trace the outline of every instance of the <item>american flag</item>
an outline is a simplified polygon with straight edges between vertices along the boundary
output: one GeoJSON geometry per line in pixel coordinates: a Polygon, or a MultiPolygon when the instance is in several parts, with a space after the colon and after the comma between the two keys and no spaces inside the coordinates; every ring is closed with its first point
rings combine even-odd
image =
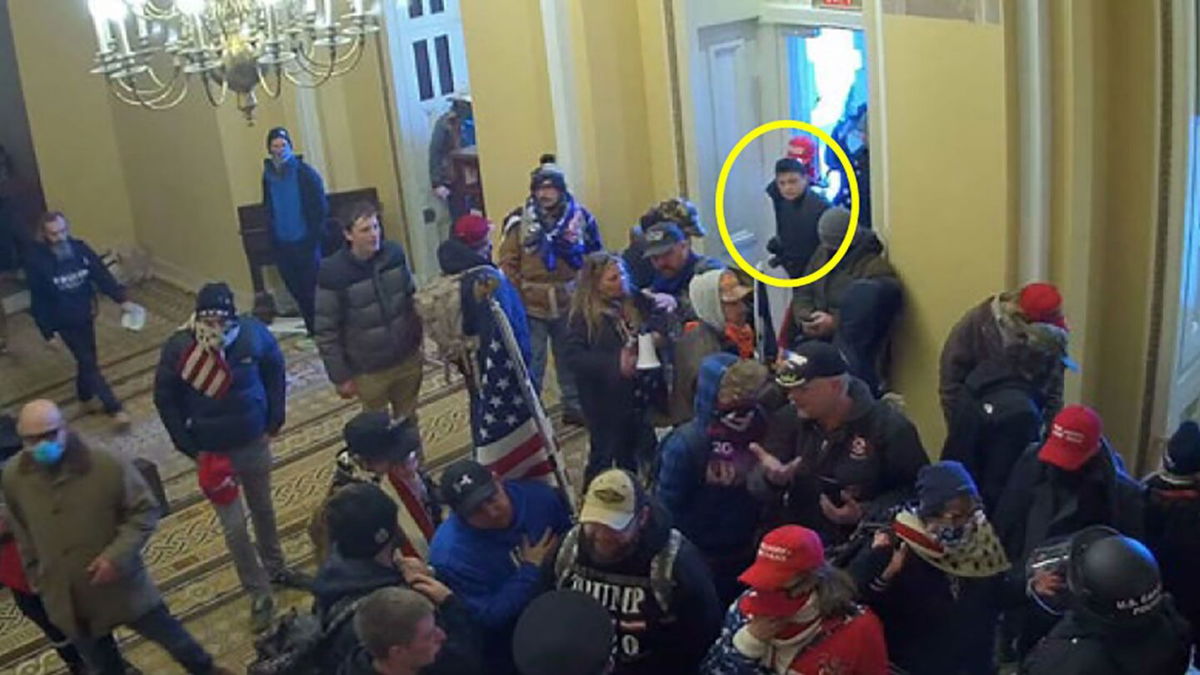
{"type": "Polygon", "coordinates": [[[180,373],[182,378],[201,393],[211,398],[220,399],[226,394],[232,383],[232,373],[222,354],[218,350],[202,348],[198,341],[193,340],[191,346],[181,356],[180,373]]]}
{"type": "Polygon", "coordinates": [[[480,395],[472,419],[473,434],[477,461],[489,468],[502,479],[540,479],[553,483],[553,466],[544,440],[540,433],[532,412],[522,393],[520,374],[498,330],[487,331],[491,338],[482,343],[478,355],[481,377],[480,395]]]}

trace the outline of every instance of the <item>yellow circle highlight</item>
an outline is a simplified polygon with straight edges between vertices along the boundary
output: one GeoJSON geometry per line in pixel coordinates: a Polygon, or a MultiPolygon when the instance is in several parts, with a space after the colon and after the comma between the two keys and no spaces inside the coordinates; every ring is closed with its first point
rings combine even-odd
{"type": "Polygon", "coordinates": [[[839,264],[848,250],[856,230],[859,218],[859,190],[856,176],[842,147],[821,129],[808,123],[794,120],[777,120],[759,126],[743,136],[726,157],[717,181],[715,203],[717,225],[724,245],[740,268],[759,281],[775,287],[794,288],[812,283],[824,277],[839,264]],[[793,279],[789,277],[777,277],[761,272],[746,261],[734,245],[728,231],[724,211],[724,200],[728,176],[737,158],[749,144],[763,134],[779,129],[796,129],[813,134],[832,148],[845,171],[851,195],[850,223],[843,240],[833,257],[823,266],[810,274],[793,279]]]}

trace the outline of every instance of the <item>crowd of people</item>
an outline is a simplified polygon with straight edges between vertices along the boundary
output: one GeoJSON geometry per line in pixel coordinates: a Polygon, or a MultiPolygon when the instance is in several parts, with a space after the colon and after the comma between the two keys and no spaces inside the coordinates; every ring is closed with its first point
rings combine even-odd
{"type": "MultiPolygon", "coordinates": [[[[872,230],[858,227],[841,264],[822,280],[796,290],[779,335],[757,315],[756,288],[747,277],[692,248],[705,233],[694,206],[679,197],[654,205],[631,230],[625,250],[607,251],[596,222],[548,154],[531,173],[529,198],[505,217],[494,256],[492,223],[478,213],[461,214],[437,254],[443,275],[418,289],[402,246],[383,237],[375,205],[358,204],[340,219],[345,246],[318,262],[313,216],[325,208],[320,178],[294,155],[286,130],[270,131],[263,186],[285,280],[296,298],[332,386],[363,409],[346,424],[330,490],[310,520],[316,575],[289,567],[279,546],[271,488],[271,442],[288,419],[284,355],[267,325],[237,311],[232,290],[220,281],[198,289],[194,314],[162,347],[153,401],[176,449],[192,458],[251,606],[250,629],[263,635],[253,673],[623,675],[700,673],[718,675],[984,675],[1009,666],[1031,675],[1181,674],[1189,668],[1200,597],[1189,568],[1200,560],[1200,427],[1186,421],[1170,441],[1161,470],[1139,482],[1128,474],[1095,409],[1063,401],[1069,331],[1058,290],[1045,282],[998,293],[967,311],[945,339],[939,391],[948,431],[943,448],[927,448],[888,385],[886,345],[903,287],[872,230]],[[427,341],[465,380],[475,456],[450,464],[436,481],[427,474],[417,413],[427,341]],[[585,426],[589,449],[581,485],[571,485],[540,395],[552,355],[565,423],[585,426]],[[311,590],[316,640],[294,640],[295,620],[276,618],[273,585],[311,590]]],[[[225,673],[165,606],[139,555],[163,507],[138,468],[76,435],[55,403],[38,399],[22,407],[2,475],[0,579],[75,673],[132,673],[111,633],[124,625],[163,647],[189,673],[225,673]]],[[[128,297],[58,212],[43,218],[28,270],[38,328],[63,339],[78,359],[78,400],[123,415],[99,371],[91,311],[97,289],[121,303],[128,297]]],[[[777,213],[776,262],[792,277],[820,269],[848,236],[849,214],[813,189],[812,151],[781,159],[767,191],[777,213]]]]}

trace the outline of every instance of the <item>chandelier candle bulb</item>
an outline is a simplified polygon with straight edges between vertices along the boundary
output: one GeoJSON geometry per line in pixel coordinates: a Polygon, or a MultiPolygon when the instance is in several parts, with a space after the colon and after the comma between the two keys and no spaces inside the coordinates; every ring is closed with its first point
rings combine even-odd
{"type": "Polygon", "coordinates": [[[353,0],[354,12],[357,15],[362,15],[364,9],[363,4],[363,0],[353,0]]]}
{"type": "Polygon", "coordinates": [[[112,36],[108,20],[103,11],[101,4],[102,0],[89,0],[88,6],[93,22],[100,53],[108,53],[111,49],[112,36]]]}
{"type": "Polygon", "coordinates": [[[121,48],[124,55],[128,55],[132,53],[127,30],[126,25],[124,20],[119,20],[116,22],[119,38],[121,48]]]}

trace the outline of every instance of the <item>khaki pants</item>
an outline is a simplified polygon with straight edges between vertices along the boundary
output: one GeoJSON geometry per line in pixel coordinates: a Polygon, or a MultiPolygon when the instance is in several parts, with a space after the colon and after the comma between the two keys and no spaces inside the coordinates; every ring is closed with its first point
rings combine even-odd
{"type": "Polygon", "coordinates": [[[393,419],[410,418],[415,420],[417,407],[423,372],[424,359],[421,350],[417,349],[414,353],[398,364],[386,369],[357,376],[354,381],[357,389],[359,398],[365,411],[388,410],[390,405],[390,413],[393,419]]]}

